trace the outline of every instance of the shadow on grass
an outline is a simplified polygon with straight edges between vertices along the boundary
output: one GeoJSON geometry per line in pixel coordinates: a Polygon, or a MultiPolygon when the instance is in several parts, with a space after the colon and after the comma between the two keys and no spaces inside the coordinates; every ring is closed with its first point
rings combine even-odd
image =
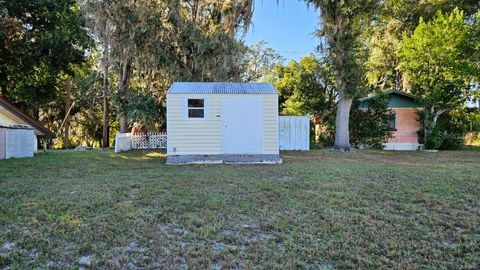
{"type": "Polygon", "coordinates": [[[137,150],[132,151],[119,153],[115,153],[111,152],[107,156],[113,159],[117,159],[119,158],[123,160],[133,160],[154,161],[154,160],[159,161],[165,163],[166,159],[166,152],[164,151],[139,150],[137,150]]]}

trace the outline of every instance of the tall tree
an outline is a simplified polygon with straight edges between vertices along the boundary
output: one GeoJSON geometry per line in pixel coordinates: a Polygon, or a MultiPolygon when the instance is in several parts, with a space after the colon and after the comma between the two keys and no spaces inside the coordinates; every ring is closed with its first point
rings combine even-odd
{"type": "Polygon", "coordinates": [[[239,81],[241,74],[241,66],[245,49],[242,43],[236,39],[245,35],[250,25],[253,12],[253,0],[188,0],[186,5],[182,5],[182,20],[183,24],[181,33],[178,41],[181,49],[179,59],[186,59],[179,63],[183,66],[178,67],[184,72],[180,76],[185,78],[185,80],[208,81],[222,80],[239,81]]]}
{"type": "Polygon", "coordinates": [[[85,29],[85,21],[78,9],[76,0],[60,0],[56,1],[42,0],[35,1],[23,0],[16,1],[0,1],[0,54],[0,92],[22,107],[37,119],[41,109],[46,109],[48,103],[58,97],[57,87],[65,83],[58,78],[63,74],[73,75],[72,66],[86,62],[85,50],[92,45],[91,41],[85,29]]]}
{"type": "MultiPolygon", "coordinates": [[[[103,110],[104,136],[103,142],[104,146],[108,145],[108,122],[109,113],[108,100],[110,81],[110,65],[113,64],[117,73],[117,91],[123,102],[128,102],[130,81],[134,62],[143,68],[147,67],[157,60],[154,54],[144,57],[147,53],[151,53],[151,47],[164,48],[164,43],[159,41],[167,36],[166,31],[167,27],[164,22],[172,13],[173,4],[168,1],[118,1],[108,0],[104,1],[94,0],[85,0],[82,5],[89,19],[91,32],[95,37],[103,53],[102,66],[104,79],[103,88],[103,100],[104,106],[103,110]],[[150,61],[141,61],[146,59],[150,61]]],[[[125,133],[129,127],[125,111],[119,111],[120,131],[125,133]]]]}
{"type": "Polygon", "coordinates": [[[105,42],[103,50],[102,68],[103,72],[103,96],[102,94],[103,102],[103,131],[102,148],[109,148],[110,129],[110,125],[109,124],[110,120],[109,91],[110,85],[109,81],[109,77],[110,57],[109,59],[110,52],[109,33],[107,30],[108,25],[109,25],[107,20],[104,25],[103,31],[105,36],[104,38],[105,42]]]}
{"type": "Polygon", "coordinates": [[[479,44],[478,19],[466,21],[463,11],[456,9],[451,14],[445,14],[440,11],[432,22],[426,22],[421,19],[413,34],[409,37],[405,34],[400,52],[400,69],[406,73],[412,93],[417,96],[423,105],[424,123],[424,142],[426,145],[429,136],[435,128],[439,117],[450,110],[464,106],[465,102],[474,94],[473,84],[478,82],[480,71],[479,44]]]}
{"type": "Polygon", "coordinates": [[[70,113],[72,104],[72,80],[71,78],[67,78],[65,88],[66,89],[65,96],[65,105],[64,109],[65,113],[64,124],[64,132],[63,143],[63,147],[67,149],[69,148],[69,139],[71,123],[71,117],[70,113]]]}
{"type": "Polygon", "coordinates": [[[439,10],[445,13],[450,13],[456,8],[463,11],[466,18],[470,18],[480,9],[480,1],[474,0],[451,0],[447,1],[443,0],[414,1],[408,0],[386,0],[380,2],[377,14],[375,16],[375,23],[370,26],[365,28],[364,34],[364,39],[370,51],[369,58],[366,64],[368,83],[383,90],[388,90],[393,88],[406,90],[409,86],[404,73],[399,67],[400,62],[399,53],[402,38],[404,33],[411,35],[419,23],[420,17],[426,22],[432,21],[439,10]]]}
{"type": "Polygon", "coordinates": [[[168,84],[173,80],[198,80],[203,81],[239,79],[243,45],[236,40],[240,31],[245,32],[250,23],[253,7],[251,0],[230,0],[226,1],[214,0],[162,1],[138,0],[134,1],[92,0],[84,0],[84,6],[93,26],[108,24],[104,29],[108,30],[108,35],[97,30],[95,35],[100,46],[104,49],[108,40],[110,51],[109,58],[113,68],[117,73],[117,93],[121,102],[119,116],[121,132],[126,132],[129,126],[127,119],[128,113],[122,110],[127,110],[132,83],[136,85],[136,89],[149,92],[161,103],[163,97],[168,84]]]}
{"type": "Polygon", "coordinates": [[[336,131],[334,149],[342,151],[352,151],[349,138],[349,124],[350,110],[353,98],[361,90],[363,82],[363,72],[360,61],[360,55],[364,53],[360,45],[359,38],[361,34],[362,28],[370,19],[368,14],[377,7],[378,1],[374,0],[305,0],[316,6],[320,11],[320,15],[322,23],[322,27],[318,34],[325,38],[332,61],[332,67],[336,77],[336,85],[339,96],[337,107],[336,120],[336,131]]]}
{"type": "Polygon", "coordinates": [[[276,65],[271,80],[280,94],[279,103],[282,114],[293,115],[324,115],[334,110],[337,94],[335,86],[335,80],[331,71],[331,67],[326,59],[317,59],[313,54],[302,58],[299,62],[292,60],[286,65],[276,65]]]}
{"type": "Polygon", "coordinates": [[[254,45],[248,47],[244,55],[243,66],[242,81],[249,82],[256,82],[267,81],[269,77],[273,75],[275,65],[283,64],[284,58],[276,51],[268,46],[268,44],[264,39],[258,43],[254,45]]]}

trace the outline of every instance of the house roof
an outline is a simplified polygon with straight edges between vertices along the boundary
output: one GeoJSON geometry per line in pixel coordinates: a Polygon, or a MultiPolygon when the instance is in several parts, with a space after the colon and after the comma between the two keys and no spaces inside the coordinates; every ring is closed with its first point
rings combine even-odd
{"type": "Polygon", "coordinates": [[[41,134],[49,139],[52,139],[56,137],[54,133],[37,121],[33,119],[24,113],[8,102],[4,99],[0,97],[0,106],[4,107],[5,109],[31,126],[38,130],[41,134]]]}
{"type": "Polygon", "coordinates": [[[241,83],[219,82],[175,82],[170,88],[166,94],[278,94],[274,86],[270,83],[241,83]]]}
{"type": "Polygon", "coordinates": [[[390,90],[380,94],[370,96],[363,98],[360,99],[360,101],[362,101],[370,99],[375,98],[381,95],[390,95],[394,94],[406,97],[414,100],[418,98],[415,96],[403,91],[394,89],[395,90],[390,90]]]}
{"type": "Polygon", "coordinates": [[[369,100],[380,96],[383,95],[389,96],[388,108],[418,108],[419,106],[418,100],[415,96],[405,92],[398,90],[389,90],[389,91],[379,94],[359,99],[362,103],[360,105],[361,108],[365,108],[369,106],[365,102],[369,100]]]}

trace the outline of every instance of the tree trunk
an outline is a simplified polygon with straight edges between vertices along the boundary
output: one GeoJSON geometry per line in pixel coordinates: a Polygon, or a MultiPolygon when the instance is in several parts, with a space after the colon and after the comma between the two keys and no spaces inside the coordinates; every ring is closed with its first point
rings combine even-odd
{"type": "MultiPolygon", "coordinates": [[[[129,58],[126,58],[120,66],[119,73],[119,91],[122,95],[125,102],[127,102],[128,98],[128,84],[131,68],[131,62],[129,58]]],[[[125,133],[128,131],[128,122],[126,116],[126,112],[122,111],[119,116],[120,126],[120,132],[125,133]]]]}
{"type": "Polygon", "coordinates": [[[424,108],[424,121],[423,125],[424,135],[424,142],[423,140],[424,145],[426,145],[428,140],[428,138],[436,126],[438,121],[438,118],[444,113],[450,111],[447,109],[440,109],[436,111],[434,106],[431,106],[433,107],[429,107],[430,111],[427,110],[427,108],[424,108]],[[431,116],[431,120],[430,122],[430,118],[431,116]]]}
{"type": "Polygon", "coordinates": [[[108,66],[103,67],[105,70],[103,90],[103,138],[102,147],[104,148],[108,148],[109,146],[109,108],[108,87],[108,66]]]}
{"type": "Polygon", "coordinates": [[[433,127],[435,127],[438,121],[438,118],[443,114],[445,114],[443,113],[450,111],[447,109],[441,109],[433,113],[433,116],[432,121],[433,127]]]}
{"type": "MultiPolygon", "coordinates": [[[[428,140],[429,132],[429,109],[425,107],[424,110],[423,128],[423,143],[425,147],[426,145],[428,140]]],[[[433,111],[433,108],[432,109],[433,111]]]]}
{"type": "Polygon", "coordinates": [[[66,149],[70,148],[69,147],[69,141],[70,121],[70,114],[71,100],[72,80],[73,79],[69,78],[66,83],[66,89],[65,110],[64,130],[63,143],[63,147],[66,149]]]}
{"type": "MultiPolygon", "coordinates": [[[[104,148],[108,148],[109,146],[109,97],[108,93],[109,85],[108,77],[109,71],[109,52],[108,50],[109,46],[108,41],[108,37],[107,35],[106,42],[106,43],[104,51],[104,63],[103,70],[104,68],[103,74],[104,72],[103,89],[103,138],[102,147],[104,148]]],[[[106,30],[107,34],[109,33],[106,30]]]]}
{"type": "Polygon", "coordinates": [[[350,110],[352,102],[352,98],[347,97],[343,95],[338,102],[335,122],[336,124],[336,129],[334,149],[340,151],[344,152],[352,150],[350,143],[349,132],[349,124],[350,110]]]}

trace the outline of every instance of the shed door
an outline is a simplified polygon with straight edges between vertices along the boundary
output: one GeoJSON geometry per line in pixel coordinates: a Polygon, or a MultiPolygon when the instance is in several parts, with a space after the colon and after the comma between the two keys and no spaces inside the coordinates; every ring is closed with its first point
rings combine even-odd
{"type": "Polygon", "coordinates": [[[262,114],[262,96],[227,96],[222,98],[223,138],[223,152],[226,154],[260,154],[262,149],[262,128],[261,124],[262,114]]]}

